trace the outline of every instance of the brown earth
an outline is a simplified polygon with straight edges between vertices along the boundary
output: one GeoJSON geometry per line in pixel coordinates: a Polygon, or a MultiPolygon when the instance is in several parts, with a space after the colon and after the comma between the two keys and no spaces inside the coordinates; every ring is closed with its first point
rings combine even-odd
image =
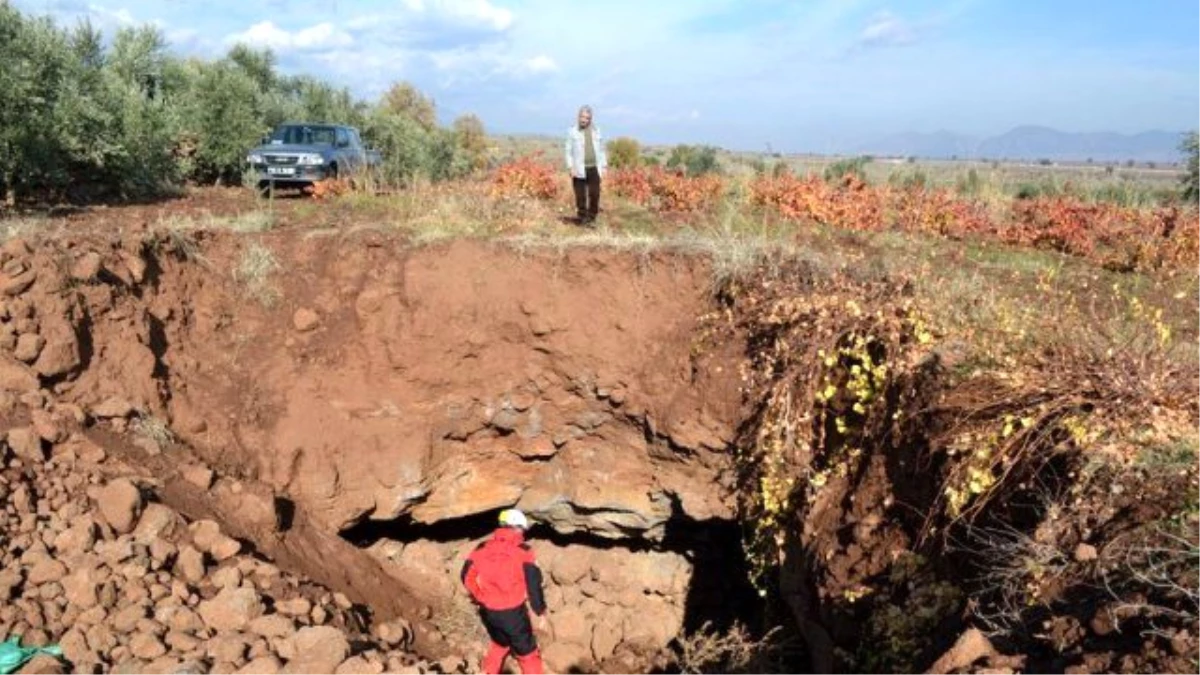
{"type": "MultiPolygon", "coordinates": [[[[0,428],[5,527],[2,627],[31,641],[72,643],[74,668],[106,671],[190,667],[214,672],[464,670],[476,664],[484,637],[455,579],[462,558],[503,507],[522,507],[538,522],[534,545],[546,568],[555,630],[545,647],[551,667],[615,670],[671,667],[662,655],[710,617],[727,629],[734,618],[797,625],[813,670],[869,664],[878,669],[1180,669],[1197,643],[1175,623],[1146,638],[1145,622],[1108,595],[1074,601],[1083,573],[1041,591],[1048,605],[1038,634],[993,641],[973,631],[968,608],[989,596],[968,578],[980,557],[924,548],[919,531],[946,463],[932,460],[924,430],[913,429],[871,451],[796,514],[777,581],[788,620],[764,605],[739,615],[747,587],[744,555],[737,541],[739,472],[734,447],[747,429],[743,361],[754,348],[744,331],[704,332],[714,306],[710,270],[703,260],[665,251],[637,255],[592,248],[539,249],[467,241],[419,249],[378,232],[245,235],[148,229],[155,206],[145,206],[121,230],[6,243],[0,253],[0,428]],[[199,618],[176,630],[169,618],[185,608],[199,618]],[[112,619],[108,635],[74,634],[112,619]],[[1118,614],[1135,636],[1113,625],[1118,614]]],[[[1074,552],[1074,563],[1091,571],[1136,524],[1172,515],[1170,494],[1138,509],[1111,500],[1113,484],[1133,495],[1162,484],[1186,493],[1195,477],[1185,471],[1168,480],[1154,473],[1086,486],[1075,516],[1054,522],[1043,514],[1023,527],[1074,552]]],[[[933,405],[942,373],[935,359],[911,369],[912,403],[933,405]]],[[[935,430],[937,416],[913,417],[935,430]]]]}
{"type": "MultiPolygon", "coordinates": [[[[156,485],[156,496],[194,518],[214,518],[277,562],[369,604],[381,615],[418,619],[431,607],[454,599],[451,564],[426,585],[401,572],[391,581],[371,556],[336,537],[364,519],[432,524],[477,516],[515,505],[558,533],[620,541],[663,541],[673,523],[733,520],[732,499],[718,484],[739,403],[733,369],[701,366],[690,357],[694,324],[705,308],[708,280],[704,266],[666,255],[632,258],[601,251],[508,251],[470,242],[417,251],[383,238],[214,237],[195,242],[135,230],[120,237],[81,237],[38,244],[37,253],[20,241],[10,242],[0,261],[12,283],[1,313],[12,352],[0,358],[14,416],[34,402],[32,416],[66,421],[51,437],[64,448],[98,447],[131,463],[132,473],[156,485]],[[261,285],[219,273],[266,249],[278,266],[261,285]],[[41,346],[36,355],[19,352],[33,338],[41,346]]],[[[657,617],[650,623],[619,619],[594,648],[591,624],[575,637],[568,628],[550,659],[564,664],[580,655],[594,663],[613,655],[618,643],[650,651],[663,649],[681,628],[690,566],[679,554],[667,553],[679,570],[665,585],[621,596],[619,615],[657,617]]],[[[647,555],[619,550],[597,569],[619,570],[594,576],[592,597],[618,597],[629,580],[618,571],[647,555]]],[[[600,620],[598,609],[585,602],[559,621],[565,626],[600,620]]],[[[441,639],[464,636],[437,634],[417,647],[439,654],[441,639]]],[[[8,443],[19,452],[21,432],[14,429],[8,443]]],[[[586,555],[577,563],[588,575],[593,566],[586,555]]]]}

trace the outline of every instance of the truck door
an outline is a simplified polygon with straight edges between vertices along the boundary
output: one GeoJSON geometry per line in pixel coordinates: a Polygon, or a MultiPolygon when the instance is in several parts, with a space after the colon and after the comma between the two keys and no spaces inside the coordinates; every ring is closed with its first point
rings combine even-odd
{"type": "Polygon", "coordinates": [[[361,169],[365,160],[361,146],[354,143],[347,129],[343,127],[338,127],[336,133],[336,143],[339,150],[340,163],[344,166],[349,173],[354,173],[361,169]]]}

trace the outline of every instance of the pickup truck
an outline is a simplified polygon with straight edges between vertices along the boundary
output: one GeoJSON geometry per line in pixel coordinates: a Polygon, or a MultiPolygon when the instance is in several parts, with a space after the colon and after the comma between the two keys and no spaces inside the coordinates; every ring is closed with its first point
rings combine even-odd
{"type": "Polygon", "coordinates": [[[263,139],[263,144],[250,151],[247,157],[258,190],[263,193],[277,187],[303,188],[323,179],[343,177],[377,168],[381,160],[379,153],[364,147],[357,129],[349,126],[328,124],[286,123],[281,125],[269,136],[263,139]]]}

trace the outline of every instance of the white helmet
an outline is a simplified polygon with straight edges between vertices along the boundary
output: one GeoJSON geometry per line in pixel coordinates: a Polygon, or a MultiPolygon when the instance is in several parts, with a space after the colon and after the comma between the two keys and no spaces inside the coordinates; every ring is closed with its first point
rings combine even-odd
{"type": "Polygon", "coordinates": [[[522,511],[515,509],[506,509],[499,514],[499,523],[503,526],[512,527],[524,530],[529,529],[529,521],[522,511]]]}

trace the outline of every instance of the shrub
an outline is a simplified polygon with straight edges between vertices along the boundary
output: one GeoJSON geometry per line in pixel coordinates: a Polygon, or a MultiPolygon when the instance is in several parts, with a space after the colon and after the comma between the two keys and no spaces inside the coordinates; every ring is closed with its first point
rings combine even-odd
{"type": "Polygon", "coordinates": [[[473,171],[483,169],[487,163],[487,151],[488,147],[485,129],[482,120],[474,114],[467,114],[456,118],[452,125],[456,147],[465,155],[465,159],[473,171]]]}
{"type": "Polygon", "coordinates": [[[980,193],[982,186],[982,182],[976,170],[971,167],[965,177],[959,179],[956,185],[956,189],[959,194],[971,196],[975,196],[980,193]]]}
{"type": "Polygon", "coordinates": [[[524,197],[547,200],[557,198],[561,186],[558,172],[543,159],[543,153],[530,154],[503,164],[496,170],[493,180],[493,190],[497,195],[524,197]]]}
{"type": "Polygon", "coordinates": [[[691,176],[657,167],[615,170],[609,175],[609,182],[615,193],[643,206],[662,212],[697,212],[710,209],[716,205],[724,191],[724,184],[720,177],[712,174],[691,176]]]}
{"type": "Polygon", "coordinates": [[[609,164],[613,169],[634,168],[640,165],[641,161],[640,154],[640,144],[636,139],[625,137],[620,137],[608,142],[606,146],[609,164]]]}
{"type": "Polygon", "coordinates": [[[666,163],[667,168],[676,169],[683,169],[688,175],[695,176],[719,172],[720,168],[716,148],[709,146],[693,146],[680,144],[674,147],[666,163]]]}
{"type": "Polygon", "coordinates": [[[1182,188],[1182,196],[1185,201],[1192,202],[1200,201],[1200,133],[1194,131],[1185,135],[1180,147],[1186,157],[1186,171],[1181,178],[1182,188]]]}
{"type": "Polygon", "coordinates": [[[849,158],[836,161],[825,169],[824,174],[825,180],[832,182],[840,181],[844,179],[849,175],[860,181],[865,182],[865,167],[872,159],[863,155],[858,157],[849,158]]]}

